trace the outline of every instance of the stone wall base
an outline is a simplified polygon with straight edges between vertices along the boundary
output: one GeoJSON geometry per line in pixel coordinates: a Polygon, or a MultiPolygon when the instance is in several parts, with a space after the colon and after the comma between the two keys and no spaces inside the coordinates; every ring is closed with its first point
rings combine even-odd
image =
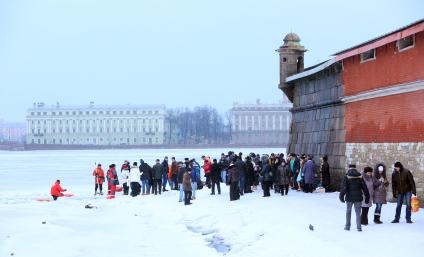
{"type": "MultiPolygon", "coordinates": [[[[373,168],[378,163],[383,162],[387,167],[387,173],[389,181],[391,182],[391,175],[393,171],[393,166],[396,161],[400,161],[404,166],[406,168],[410,170],[414,176],[417,190],[417,194],[423,204],[424,202],[424,142],[407,142],[403,143],[346,143],[346,168],[350,164],[356,164],[359,171],[362,171],[364,167],[369,166],[373,168]]],[[[388,199],[392,199],[391,184],[389,187],[388,199]]]]}

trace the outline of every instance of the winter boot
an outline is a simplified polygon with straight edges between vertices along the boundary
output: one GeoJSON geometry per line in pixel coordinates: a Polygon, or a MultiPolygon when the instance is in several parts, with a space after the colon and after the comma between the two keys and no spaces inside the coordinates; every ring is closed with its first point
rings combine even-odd
{"type": "Polygon", "coordinates": [[[380,221],[380,215],[374,215],[374,223],[377,224],[381,224],[384,223],[380,221]]]}

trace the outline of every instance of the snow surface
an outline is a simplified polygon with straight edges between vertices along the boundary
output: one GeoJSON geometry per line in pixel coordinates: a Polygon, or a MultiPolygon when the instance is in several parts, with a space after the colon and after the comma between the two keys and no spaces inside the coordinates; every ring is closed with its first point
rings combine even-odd
{"type": "MultiPolygon", "coordinates": [[[[339,202],[337,193],[327,194],[323,193],[305,194],[300,192],[290,191],[288,196],[272,194],[271,198],[263,198],[261,190],[242,196],[240,201],[229,202],[228,187],[221,184],[223,191],[221,195],[210,196],[207,187],[197,192],[197,198],[190,207],[179,203],[177,191],[169,191],[157,196],[152,195],[133,198],[117,193],[117,199],[107,200],[103,197],[93,197],[93,180],[91,173],[95,162],[121,164],[123,160],[138,161],[141,157],[151,164],[156,157],[175,156],[180,160],[186,156],[200,158],[203,153],[217,158],[223,150],[209,149],[185,149],[181,150],[131,150],[0,152],[0,257],[13,256],[35,257],[56,256],[66,257],[99,256],[185,256],[326,256],[421,256],[424,243],[424,217],[423,210],[412,216],[414,224],[406,224],[402,217],[400,224],[391,224],[395,209],[395,204],[383,205],[382,218],[384,224],[364,226],[360,233],[355,230],[354,214],[352,218],[352,230],[348,232],[343,230],[345,219],[345,205],[339,202]],[[50,187],[56,178],[62,179],[62,185],[77,196],[70,198],[62,198],[55,202],[36,202],[35,198],[48,197],[50,187]],[[83,207],[90,203],[96,207],[90,210],[83,207]],[[315,231],[308,230],[311,223],[315,231]]],[[[278,152],[278,149],[254,149],[256,153],[278,152]]],[[[236,149],[247,153],[253,151],[249,149],[236,149]]],[[[368,218],[372,222],[373,207],[368,218]]]]}

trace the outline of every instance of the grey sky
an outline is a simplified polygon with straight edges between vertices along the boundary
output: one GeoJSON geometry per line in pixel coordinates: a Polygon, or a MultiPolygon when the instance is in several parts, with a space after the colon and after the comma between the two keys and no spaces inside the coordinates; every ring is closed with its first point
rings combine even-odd
{"type": "Polygon", "coordinates": [[[298,33],[308,51],[305,58],[306,66],[325,60],[333,53],[410,23],[423,17],[424,0],[372,1],[367,0],[341,1],[223,0],[204,1],[144,0],[0,0],[0,118],[10,121],[24,121],[26,109],[39,100],[54,105],[57,101],[65,105],[87,104],[91,101],[100,104],[165,104],[169,107],[185,106],[189,107],[206,104],[214,106],[224,113],[235,102],[254,102],[257,97],[266,102],[276,102],[283,96],[278,89],[278,54],[274,52],[282,43],[283,36],[291,31],[298,33]]]}

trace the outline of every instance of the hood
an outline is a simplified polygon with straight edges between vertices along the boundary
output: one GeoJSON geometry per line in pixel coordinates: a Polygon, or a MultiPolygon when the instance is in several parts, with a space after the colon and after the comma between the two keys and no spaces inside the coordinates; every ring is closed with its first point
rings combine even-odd
{"type": "Polygon", "coordinates": [[[356,169],[352,168],[348,170],[347,175],[347,176],[349,179],[353,179],[362,178],[361,174],[356,170],[356,169]]]}
{"type": "Polygon", "coordinates": [[[380,163],[376,165],[373,172],[375,177],[378,179],[380,179],[381,175],[384,178],[386,178],[386,166],[382,163],[380,163]],[[383,171],[380,175],[380,171],[379,173],[378,169],[381,165],[383,167],[383,171]]]}

